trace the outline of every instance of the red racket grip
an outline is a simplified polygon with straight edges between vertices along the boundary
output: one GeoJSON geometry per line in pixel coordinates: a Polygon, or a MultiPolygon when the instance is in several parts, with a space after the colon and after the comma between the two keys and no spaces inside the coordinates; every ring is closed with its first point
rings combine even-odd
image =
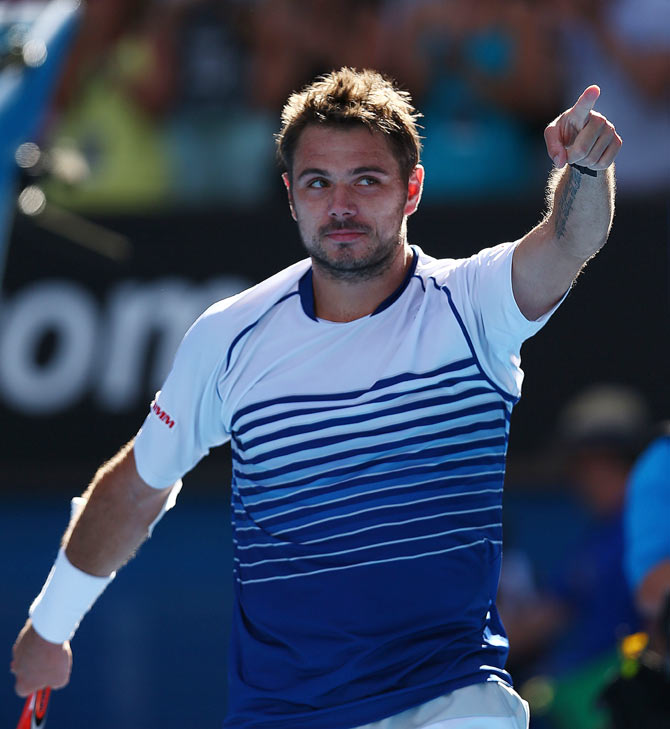
{"type": "Polygon", "coordinates": [[[50,686],[30,694],[27,698],[18,724],[16,729],[36,729],[45,727],[46,723],[46,717],[51,690],[50,686]]]}

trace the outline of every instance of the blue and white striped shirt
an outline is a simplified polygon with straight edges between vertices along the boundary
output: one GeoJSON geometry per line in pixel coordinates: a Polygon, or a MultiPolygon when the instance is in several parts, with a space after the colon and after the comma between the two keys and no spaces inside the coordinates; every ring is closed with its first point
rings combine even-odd
{"type": "Polygon", "coordinates": [[[173,368],[134,444],[138,473],[153,487],[166,487],[183,475],[212,447],[231,439],[233,464],[232,503],[235,597],[230,667],[230,711],[225,727],[342,729],[378,720],[492,675],[506,680],[507,641],[495,607],[502,543],[502,492],[510,416],[521,387],[519,348],[549,317],[530,323],[517,308],[511,289],[512,244],[503,244],[463,260],[435,260],[414,247],[414,262],[403,284],[369,316],[344,324],[315,318],[309,260],[302,261],[240,295],[214,305],[190,329],[177,354],[173,368]]]}

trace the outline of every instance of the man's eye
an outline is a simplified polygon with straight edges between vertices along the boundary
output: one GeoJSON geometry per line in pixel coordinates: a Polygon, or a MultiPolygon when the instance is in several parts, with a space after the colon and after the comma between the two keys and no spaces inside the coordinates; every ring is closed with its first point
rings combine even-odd
{"type": "Polygon", "coordinates": [[[314,188],[318,189],[326,187],[326,181],[320,178],[318,178],[309,182],[307,186],[310,188],[314,188]]]}
{"type": "Polygon", "coordinates": [[[378,180],[376,178],[372,177],[363,177],[358,180],[357,184],[365,186],[369,186],[378,184],[378,180]]]}

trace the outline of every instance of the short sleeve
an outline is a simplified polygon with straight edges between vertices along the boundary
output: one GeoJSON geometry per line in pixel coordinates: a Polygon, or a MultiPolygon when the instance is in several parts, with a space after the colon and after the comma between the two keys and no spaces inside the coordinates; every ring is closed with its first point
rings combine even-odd
{"type": "Polygon", "coordinates": [[[632,588],[636,589],[649,570],[662,561],[670,558],[670,437],[665,437],[654,442],[641,457],[633,469],[628,485],[625,515],[625,567],[627,577],[632,588]]]}
{"type": "Polygon", "coordinates": [[[503,389],[519,397],[523,375],[520,365],[520,351],[522,343],[536,333],[544,326],[561,302],[540,318],[533,321],[527,319],[520,310],[514,297],[512,286],[512,262],[515,249],[520,240],[485,249],[473,256],[460,262],[447,284],[451,290],[455,305],[472,340],[472,344],[483,368],[503,389]]]}
{"type": "Polygon", "coordinates": [[[193,468],[212,448],[227,441],[231,437],[224,424],[223,403],[219,393],[219,382],[225,361],[225,339],[221,333],[218,318],[208,311],[190,328],[179,347],[170,373],[151,405],[150,411],[135,439],[134,450],[138,473],[146,483],[156,488],[167,487],[193,468]]]}

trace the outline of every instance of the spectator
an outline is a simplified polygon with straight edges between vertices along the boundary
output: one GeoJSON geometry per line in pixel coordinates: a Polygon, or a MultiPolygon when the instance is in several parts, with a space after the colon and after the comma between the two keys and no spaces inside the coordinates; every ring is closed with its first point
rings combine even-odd
{"type": "Polygon", "coordinates": [[[670,530],[668,522],[670,511],[670,426],[663,435],[653,442],[635,465],[628,486],[625,526],[626,543],[625,564],[627,576],[634,591],[637,605],[642,615],[651,623],[659,616],[664,601],[670,590],[670,530]]]}
{"type": "Polygon", "coordinates": [[[670,428],[666,425],[664,434],[653,442],[636,463],[628,483],[625,519],[626,553],[625,566],[640,611],[645,621],[646,633],[637,633],[626,638],[622,643],[622,652],[625,657],[624,668],[608,685],[602,695],[602,700],[611,715],[612,729],[654,729],[667,726],[670,715],[670,536],[667,517],[670,506],[670,428]]]}
{"type": "Polygon", "coordinates": [[[537,150],[530,141],[528,125],[555,112],[556,68],[550,48],[551,37],[542,23],[541,15],[533,6],[520,0],[502,3],[491,0],[447,1],[427,0],[396,9],[396,34],[387,45],[390,52],[386,65],[400,81],[421,98],[424,109],[426,137],[424,159],[432,172],[424,193],[429,198],[459,198],[489,195],[513,195],[530,184],[543,169],[540,163],[535,164],[537,150]]]}
{"type": "Polygon", "coordinates": [[[344,0],[334,3],[329,0],[260,0],[258,11],[252,15],[252,41],[254,45],[254,86],[256,102],[276,113],[281,108],[287,95],[311,81],[317,75],[325,73],[334,67],[347,66],[357,68],[383,68],[382,47],[384,43],[383,25],[381,19],[382,0],[344,0]]]}
{"type": "Polygon", "coordinates": [[[254,109],[255,96],[252,72],[252,41],[248,21],[254,8],[232,0],[180,0],[171,7],[177,82],[174,108],[169,120],[167,132],[173,166],[174,196],[188,205],[205,205],[224,200],[230,204],[252,204],[267,195],[274,166],[272,139],[274,119],[261,109],[254,109]]]}
{"type": "Polygon", "coordinates": [[[648,418],[646,405],[637,393],[624,387],[600,385],[587,389],[566,406],[559,420],[558,435],[564,452],[567,478],[590,515],[588,530],[577,542],[575,551],[566,554],[549,588],[511,615],[503,613],[513,651],[512,660],[528,657],[534,661],[534,673],[554,677],[556,697],[552,707],[553,725],[562,729],[602,729],[603,715],[595,709],[596,699],[604,683],[608,669],[617,664],[617,645],[620,638],[638,628],[639,618],[623,572],[623,510],[628,474],[647,436],[648,418]]]}
{"type": "Polygon", "coordinates": [[[160,122],[170,103],[173,83],[163,16],[156,16],[154,4],[147,0],[140,3],[99,1],[86,5],[81,29],[56,100],[57,114],[50,129],[52,169],[57,175],[46,187],[48,199],[64,206],[89,212],[154,207],[164,202],[168,191],[166,151],[160,132],[160,122]]]}
{"type": "Polygon", "coordinates": [[[659,154],[657,150],[666,148],[670,131],[670,3],[664,0],[551,0],[546,3],[548,12],[561,28],[561,54],[565,61],[565,71],[563,99],[570,98],[586,78],[590,84],[595,80],[603,91],[603,102],[598,108],[606,117],[619,119],[618,128],[626,140],[626,147],[617,160],[617,187],[625,195],[669,194],[670,189],[670,154],[659,154]]]}

